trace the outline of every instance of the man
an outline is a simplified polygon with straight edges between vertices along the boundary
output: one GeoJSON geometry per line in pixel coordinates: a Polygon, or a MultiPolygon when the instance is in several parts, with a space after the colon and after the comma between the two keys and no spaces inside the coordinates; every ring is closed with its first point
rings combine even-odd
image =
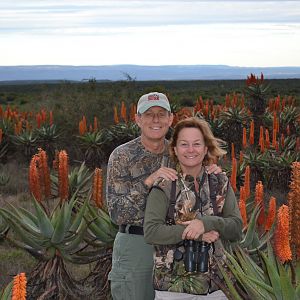
{"type": "MultiPolygon", "coordinates": [[[[106,191],[107,206],[112,220],[120,226],[114,243],[112,263],[112,269],[109,275],[113,300],[154,300],[154,290],[152,284],[153,254],[153,246],[145,243],[143,233],[144,214],[148,192],[155,181],[159,178],[173,180],[177,179],[176,171],[168,167],[168,143],[165,137],[173,120],[173,116],[168,99],[164,94],[157,92],[142,95],[138,102],[135,120],[141,131],[140,137],[118,147],[112,152],[108,161],[106,191]]],[[[215,164],[210,171],[216,171],[215,164]]]]}

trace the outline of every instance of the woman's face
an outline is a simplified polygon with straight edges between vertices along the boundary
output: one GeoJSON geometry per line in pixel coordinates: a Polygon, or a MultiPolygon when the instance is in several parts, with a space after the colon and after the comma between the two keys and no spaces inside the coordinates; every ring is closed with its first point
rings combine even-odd
{"type": "Polygon", "coordinates": [[[188,173],[187,171],[191,169],[199,168],[199,171],[202,165],[203,160],[207,152],[207,148],[204,141],[204,138],[201,132],[198,128],[183,128],[179,133],[176,145],[174,148],[175,153],[181,166],[183,172],[188,173]]]}

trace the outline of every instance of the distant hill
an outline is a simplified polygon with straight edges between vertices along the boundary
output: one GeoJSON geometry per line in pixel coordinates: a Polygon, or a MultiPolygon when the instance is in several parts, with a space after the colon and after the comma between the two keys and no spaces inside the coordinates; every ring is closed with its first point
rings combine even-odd
{"type": "Polygon", "coordinates": [[[214,80],[245,79],[251,72],[259,76],[262,71],[266,79],[279,79],[300,78],[300,67],[235,67],[223,65],[177,65],[153,66],[131,65],[86,66],[43,65],[38,66],[0,66],[0,81],[30,81],[34,80],[43,81],[56,81],[60,80],[75,81],[95,80],[100,81],[135,80],[139,81],[168,80],[214,80]]]}

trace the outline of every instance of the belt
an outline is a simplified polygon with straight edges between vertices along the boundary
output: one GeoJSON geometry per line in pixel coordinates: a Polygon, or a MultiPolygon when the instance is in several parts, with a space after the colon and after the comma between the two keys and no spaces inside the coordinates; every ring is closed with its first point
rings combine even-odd
{"type": "Polygon", "coordinates": [[[123,225],[119,225],[119,232],[124,233],[140,235],[144,235],[143,228],[144,227],[138,226],[127,224],[121,224],[123,225]]]}

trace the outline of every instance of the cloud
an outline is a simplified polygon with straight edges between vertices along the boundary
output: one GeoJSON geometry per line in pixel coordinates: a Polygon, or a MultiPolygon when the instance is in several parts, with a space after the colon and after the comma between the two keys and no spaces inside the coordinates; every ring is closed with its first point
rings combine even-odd
{"type": "Polygon", "coordinates": [[[84,1],[72,0],[56,1],[52,0],[46,1],[28,1],[16,0],[11,3],[10,1],[1,1],[0,6],[2,14],[0,21],[0,34],[40,34],[52,34],[56,35],[75,34],[91,34],[99,32],[105,34],[105,30],[115,32],[116,28],[120,33],[125,28],[138,27],[143,28],[147,27],[208,24],[267,23],[300,23],[300,6],[298,1],[170,1],[166,0],[146,1],[84,1]]]}

